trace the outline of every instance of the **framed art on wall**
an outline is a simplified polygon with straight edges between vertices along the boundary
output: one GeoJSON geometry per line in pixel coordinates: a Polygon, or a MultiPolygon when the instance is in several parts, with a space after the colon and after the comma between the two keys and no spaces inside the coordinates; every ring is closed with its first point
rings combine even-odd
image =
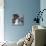
{"type": "Polygon", "coordinates": [[[13,14],[12,19],[12,24],[15,25],[24,25],[24,16],[20,16],[17,14],[13,14]]]}

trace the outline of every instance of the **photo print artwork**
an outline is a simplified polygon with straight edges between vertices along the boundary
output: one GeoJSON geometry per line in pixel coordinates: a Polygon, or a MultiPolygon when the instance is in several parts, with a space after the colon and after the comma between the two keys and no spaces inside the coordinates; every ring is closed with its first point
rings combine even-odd
{"type": "Polygon", "coordinates": [[[24,25],[24,16],[21,16],[17,14],[13,14],[12,17],[12,24],[15,25],[24,25]]]}

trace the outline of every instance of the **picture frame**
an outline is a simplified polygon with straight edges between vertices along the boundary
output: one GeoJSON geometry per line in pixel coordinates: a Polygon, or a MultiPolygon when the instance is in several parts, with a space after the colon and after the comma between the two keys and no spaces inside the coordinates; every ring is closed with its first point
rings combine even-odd
{"type": "Polygon", "coordinates": [[[24,25],[24,16],[21,16],[17,14],[13,14],[12,17],[12,24],[15,25],[24,25]]]}

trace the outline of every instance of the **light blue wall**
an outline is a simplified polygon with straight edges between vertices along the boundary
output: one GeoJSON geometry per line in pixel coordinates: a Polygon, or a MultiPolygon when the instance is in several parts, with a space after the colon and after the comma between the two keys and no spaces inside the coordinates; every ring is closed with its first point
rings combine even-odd
{"type": "MultiPolygon", "coordinates": [[[[46,10],[43,12],[42,18],[43,16],[43,23],[41,20],[40,25],[41,25],[46,27],[46,10]]],[[[40,10],[43,11],[41,10],[46,9],[46,4],[46,0],[41,0],[40,3],[40,10]]]]}
{"type": "Polygon", "coordinates": [[[4,15],[5,19],[4,23],[5,21],[4,25],[5,23],[4,27],[5,25],[5,40],[12,41],[17,41],[21,38],[25,36],[31,29],[32,25],[32,21],[35,16],[36,16],[35,12],[39,10],[37,9],[40,9],[40,0],[5,0],[5,6],[4,9],[5,7],[4,12],[5,17],[4,15]],[[11,20],[12,16],[12,14],[15,14],[13,13],[18,13],[24,15],[24,26],[12,26],[11,20]]]}

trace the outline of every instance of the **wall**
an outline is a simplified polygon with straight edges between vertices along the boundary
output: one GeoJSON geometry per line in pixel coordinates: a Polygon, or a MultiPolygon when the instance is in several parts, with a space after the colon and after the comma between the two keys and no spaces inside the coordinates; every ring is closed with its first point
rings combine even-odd
{"type": "Polygon", "coordinates": [[[3,1],[5,0],[0,0],[0,42],[4,41],[4,4],[3,1]]]}
{"type": "Polygon", "coordinates": [[[5,1],[4,12],[4,20],[5,24],[4,22],[5,26],[4,24],[5,30],[4,28],[5,33],[4,31],[5,36],[5,40],[10,41],[17,41],[21,38],[25,36],[30,30],[31,32],[32,25],[32,21],[35,16],[36,18],[36,16],[35,12],[39,11],[40,7],[40,0],[5,0],[4,3],[5,1]],[[12,19],[11,21],[12,17],[12,13],[13,15],[14,13],[18,13],[24,15],[24,26],[13,26],[12,23],[12,19]]]}
{"type": "MultiPolygon", "coordinates": [[[[41,11],[44,9],[46,9],[46,4],[46,0],[41,0],[40,3],[40,7],[41,11]]],[[[46,17],[46,10],[43,12],[42,18],[43,16],[43,23],[41,20],[40,25],[46,26],[46,19],[45,21],[46,17]]]]}

